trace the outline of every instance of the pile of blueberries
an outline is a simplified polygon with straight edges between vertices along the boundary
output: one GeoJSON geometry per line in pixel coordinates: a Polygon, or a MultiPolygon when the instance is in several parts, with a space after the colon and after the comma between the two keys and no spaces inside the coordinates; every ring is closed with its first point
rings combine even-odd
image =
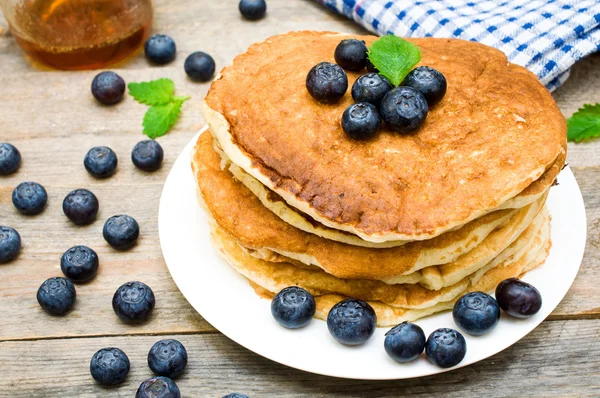
{"type": "Polygon", "coordinates": [[[427,116],[429,108],[440,102],[446,93],[447,85],[446,80],[442,73],[428,66],[417,67],[408,74],[400,86],[394,88],[392,84],[385,76],[381,75],[367,57],[368,49],[364,42],[356,39],[345,39],[340,42],[333,53],[337,64],[322,62],[314,66],[309,72],[306,79],[306,87],[310,95],[319,102],[326,104],[336,104],[345,94],[348,88],[348,78],[345,70],[357,72],[367,68],[367,73],[359,77],[352,86],[351,93],[355,103],[349,106],[342,115],[341,124],[344,131],[349,137],[358,140],[367,140],[375,137],[381,126],[382,120],[393,131],[400,133],[412,133],[421,127],[427,116]]]}
{"type": "MultiPolygon", "coordinates": [[[[535,287],[516,278],[511,278],[501,282],[497,287],[495,293],[496,299],[484,292],[472,292],[464,295],[454,304],[453,315],[454,322],[467,334],[478,336],[489,332],[498,324],[502,310],[508,315],[518,318],[529,318],[540,310],[542,303],[541,295],[535,287]]],[[[388,331],[384,341],[384,349],[391,358],[400,363],[409,362],[419,358],[424,350],[428,360],[439,367],[446,368],[452,367],[460,363],[466,355],[466,340],[460,332],[451,328],[440,328],[431,333],[427,339],[422,328],[413,323],[403,322],[388,331]]],[[[351,346],[363,344],[374,334],[377,319],[374,309],[365,301],[354,299],[346,299],[333,306],[327,315],[327,324],[329,332],[339,343],[351,346]]],[[[313,319],[316,309],[315,298],[305,289],[295,286],[282,289],[271,301],[271,312],[275,320],[285,328],[296,329],[305,326],[313,319]]]]}

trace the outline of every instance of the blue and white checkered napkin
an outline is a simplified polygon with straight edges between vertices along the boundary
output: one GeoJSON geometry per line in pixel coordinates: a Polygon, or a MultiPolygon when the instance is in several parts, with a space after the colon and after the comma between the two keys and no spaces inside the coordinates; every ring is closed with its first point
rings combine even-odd
{"type": "Polygon", "coordinates": [[[600,0],[510,0],[506,1],[472,0],[425,0],[421,1],[401,0],[316,0],[381,35],[390,33],[402,37],[451,37],[480,42],[497,48],[504,52],[510,61],[524,66],[537,75],[550,91],[560,86],[568,77],[570,68],[576,61],[593,52],[600,50],[600,0]]]}

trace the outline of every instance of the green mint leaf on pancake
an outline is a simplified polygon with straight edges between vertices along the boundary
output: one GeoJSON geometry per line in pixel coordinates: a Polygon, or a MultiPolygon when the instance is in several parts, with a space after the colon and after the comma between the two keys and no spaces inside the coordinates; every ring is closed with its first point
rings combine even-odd
{"type": "Polygon", "coordinates": [[[161,105],[169,103],[173,98],[175,87],[172,79],[162,78],[157,80],[147,82],[133,83],[128,83],[129,93],[137,102],[149,105],[161,105]]]}
{"type": "Polygon", "coordinates": [[[174,97],[171,102],[166,104],[154,105],[149,108],[144,117],[143,123],[144,131],[143,131],[149,138],[154,139],[167,133],[175,123],[179,117],[181,112],[181,108],[183,104],[190,97],[174,97]]]}
{"type": "Polygon", "coordinates": [[[392,35],[388,35],[380,38],[372,43],[369,48],[368,57],[371,62],[379,71],[379,73],[388,78],[394,86],[398,86],[417,63],[420,61],[421,53],[418,47],[411,43],[399,37],[392,35]]]}
{"type": "Polygon", "coordinates": [[[568,132],[568,141],[573,141],[578,142],[594,138],[600,137],[600,102],[594,105],[586,104],[576,112],[567,120],[568,132]]]}

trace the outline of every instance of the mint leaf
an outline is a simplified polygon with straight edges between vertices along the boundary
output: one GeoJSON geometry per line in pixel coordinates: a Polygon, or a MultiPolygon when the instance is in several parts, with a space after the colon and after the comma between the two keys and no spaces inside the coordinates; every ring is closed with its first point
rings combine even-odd
{"type": "Polygon", "coordinates": [[[576,112],[567,120],[568,132],[568,141],[580,142],[584,140],[600,137],[600,104],[598,103],[594,105],[586,104],[576,112]]]}
{"type": "Polygon", "coordinates": [[[146,113],[142,124],[144,128],[144,132],[149,138],[154,139],[167,133],[175,123],[180,116],[182,104],[190,97],[174,97],[172,101],[166,104],[154,105],[150,107],[146,113]]]}
{"type": "Polygon", "coordinates": [[[160,105],[169,103],[173,97],[175,88],[172,79],[162,78],[157,80],[147,82],[135,83],[129,83],[128,86],[130,95],[138,102],[149,105],[160,105]]]}
{"type": "Polygon", "coordinates": [[[382,75],[389,79],[394,86],[398,86],[417,63],[420,61],[421,53],[418,47],[411,43],[399,37],[391,35],[387,35],[380,38],[372,43],[367,54],[369,59],[382,75]]]}

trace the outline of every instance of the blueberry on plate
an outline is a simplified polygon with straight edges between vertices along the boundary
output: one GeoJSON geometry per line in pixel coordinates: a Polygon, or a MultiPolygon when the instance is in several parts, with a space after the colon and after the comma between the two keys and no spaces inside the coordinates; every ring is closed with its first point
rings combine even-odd
{"type": "Polygon", "coordinates": [[[509,315],[518,318],[528,318],[536,314],[540,309],[542,305],[542,298],[540,292],[532,285],[516,278],[511,278],[501,282],[497,287],[495,293],[496,299],[501,309],[509,315]]]}
{"type": "Polygon", "coordinates": [[[440,328],[431,333],[426,343],[426,355],[428,360],[432,363],[440,367],[445,368],[453,367],[462,361],[466,353],[466,342],[461,333],[453,329],[447,328],[440,328]]]}
{"type": "Polygon", "coordinates": [[[16,147],[11,144],[7,143],[0,143],[0,175],[7,175],[11,174],[15,172],[19,169],[21,162],[21,155],[19,151],[16,147]]]}
{"type": "Polygon", "coordinates": [[[20,252],[21,246],[21,238],[18,232],[14,229],[10,227],[6,226],[0,226],[0,264],[4,264],[9,262],[17,258],[20,252]]]}
{"type": "Polygon", "coordinates": [[[97,253],[89,247],[83,246],[74,246],[66,251],[62,256],[60,263],[63,274],[69,279],[74,282],[87,282],[95,277],[99,266],[99,259],[97,253]]]}
{"type": "Polygon", "coordinates": [[[368,340],[374,333],[376,325],[376,314],[372,307],[364,301],[352,299],[346,299],[333,306],[328,315],[327,320],[328,329],[331,335],[339,342],[346,345],[357,345],[362,344],[368,340]]]}
{"type": "Polygon", "coordinates": [[[139,236],[140,230],[138,223],[135,219],[127,215],[117,215],[108,219],[105,224],[103,230],[103,237],[114,249],[121,250],[125,250],[133,246],[136,242],[139,236]]]}
{"type": "Polygon", "coordinates": [[[419,357],[424,350],[426,342],[426,337],[423,331],[418,325],[407,322],[403,322],[389,330],[385,335],[384,346],[385,350],[390,357],[396,361],[402,363],[412,361],[419,357]]]}
{"type": "Polygon", "coordinates": [[[150,37],[146,42],[144,46],[145,57],[152,63],[159,65],[164,65],[174,60],[176,55],[176,45],[174,41],[171,37],[161,34],[157,34],[150,37]]]}
{"type": "Polygon", "coordinates": [[[121,101],[125,91],[125,82],[121,76],[111,71],[105,71],[107,72],[102,72],[95,76],[91,85],[91,91],[96,100],[102,104],[107,105],[112,105],[121,101]]]}
{"type": "Polygon", "coordinates": [[[63,202],[63,212],[71,221],[77,225],[86,225],[92,223],[96,218],[99,208],[99,203],[97,198],[91,191],[84,189],[78,189],[69,193],[65,198],[63,202]]]}
{"type": "Polygon", "coordinates": [[[16,209],[21,213],[25,215],[37,215],[43,211],[48,201],[48,196],[46,191],[43,186],[35,182],[22,182],[14,190],[12,194],[12,202],[16,209]]]}
{"type": "Polygon", "coordinates": [[[312,68],[307,75],[306,82],[306,87],[310,95],[319,102],[327,104],[332,104],[337,102],[343,97],[347,90],[348,86],[348,79],[346,73],[340,66],[327,62],[321,62],[312,68]]]}
{"type": "Polygon", "coordinates": [[[368,72],[373,73],[379,73],[379,71],[369,59],[367,59],[366,68],[368,72]]]}
{"type": "Polygon", "coordinates": [[[104,146],[97,146],[99,147],[94,147],[87,152],[84,159],[84,165],[87,171],[93,176],[97,178],[106,178],[112,176],[115,172],[117,167],[118,161],[117,157],[114,151],[108,147],[104,146]]]}
{"type": "Polygon", "coordinates": [[[258,20],[264,17],[266,13],[267,5],[265,0],[241,0],[239,3],[239,10],[243,17],[249,20],[258,20]]]}
{"type": "Polygon", "coordinates": [[[155,375],[165,376],[173,379],[179,376],[183,371],[187,364],[188,357],[186,349],[179,341],[172,339],[164,339],[155,343],[150,350],[147,358],[149,367],[155,375]]]}
{"type": "Polygon", "coordinates": [[[163,161],[164,153],[162,148],[159,143],[153,140],[145,140],[136,144],[132,151],[131,158],[134,165],[138,168],[144,171],[155,171],[159,169],[163,161]]]}
{"type": "Polygon", "coordinates": [[[352,86],[351,94],[355,102],[366,102],[372,104],[377,107],[379,106],[383,98],[393,87],[390,81],[382,75],[375,73],[368,73],[359,77],[352,86]]]}
{"type": "Polygon", "coordinates": [[[231,393],[229,394],[222,397],[223,398],[248,398],[248,396],[240,393],[231,393]]]}
{"type": "Polygon", "coordinates": [[[465,332],[472,335],[482,335],[492,330],[498,324],[500,317],[500,307],[494,298],[487,294],[482,292],[472,292],[464,295],[455,303],[453,310],[453,317],[456,324],[465,332]]]}
{"type": "Polygon", "coordinates": [[[316,309],[316,304],[313,296],[306,290],[296,286],[291,286],[283,289],[278,293],[274,297],[271,304],[271,311],[272,315],[279,324],[287,328],[293,329],[300,328],[308,324],[314,316],[316,309]]]}
{"type": "Polygon", "coordinates": [[[208,81],[213,77],[216,67],[214,59],[209,55],[203,52],[199,51],[191,54],[187,57],[184,63],[184,69],[189,78],[194,81],[204,82],[208,81]]]}
{"type": "Polygon", "coordinates": [[[145,321],[150,317],[155,305],[155,297],[151,288],[143,283],[135,281],[125,283],[118,288],[113,297],[112,303],[113,309],[117,316],[123,321],[132,323],[145,321]]]}
{"type": "Polygon", "coordinates": [[[445,78],[442,73],[433,68],[426,66],[421,66],[412,70],[405,78],[402,85],[411,87],[422,93],[426,99],[429,107],[431,107],[440,102],[446,93],[447,83],[445,78]]]}
{"type": "Polygon", "coordinates": [[[100,384],[106,386],[113,386],[122,383],[126,378],[130,369],[130,361],[126,354],[121,349],[111,347],[101,349],[94,354],[90,363],[90,372],[93,378],[100,384]]]}
{"type": "Polygon", "coordinates": [[[158,376],[146,380],[141,384],[136,393],[136,398],[180,398],[181,396],[179,388],[174,381],[169,378],[162,376],[158,376]]]}
{"type": "Polygon", "coordinates": [[[75,287],[72,282],[67,279],[60,277],[54,277],[46,280],[40,287],[37,292],[37,300],[41,307],[47,312],[53,315],[62,315],[69,311],[74,305],[76,297],[76,292],[75,287]]]}
{"type": "Polygon", "coordinates": [[[376,107],[369,103],[355,103],[346,108],[342,116],[341,124],[344,131],[350,138],[357,140],[367,140],[373,138],[379,130],[381,126],[381,119],[376,107]]]}
{"type": "Polygon", "coordinates": [[[343,39],[337,46],[334,53],[334,56],[336,63],[346,70],[355,71],[359,71],[365,68],[367,63],[367,55],[368,49],[364,41],[362,41],[355,39],[343,39]]]}
{"type": "Polygon", "coordinates": [[[425,97],[418,91],[411,87],[401,86],[389,91],[382,100],[380,108],[380,113],[382,118],[389,128],[394,131],[404,133],[409,133],[418,129],[424,122],[428,113],[428,106],[425,97]]]}

